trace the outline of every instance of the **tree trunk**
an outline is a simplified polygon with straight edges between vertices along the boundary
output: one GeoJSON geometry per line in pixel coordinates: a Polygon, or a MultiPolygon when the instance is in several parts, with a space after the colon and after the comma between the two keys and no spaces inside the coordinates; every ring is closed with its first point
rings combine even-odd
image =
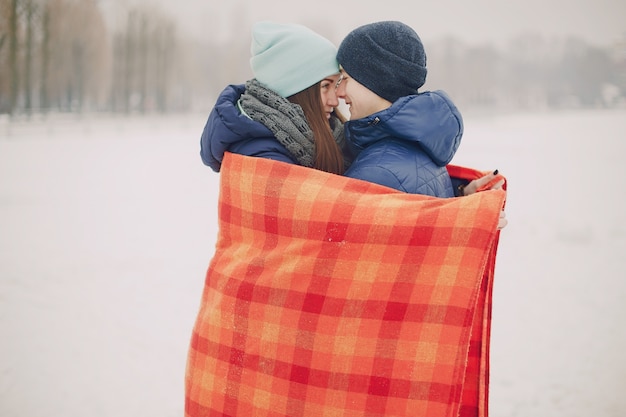
{"type": "Polygon", "coordinates": [[[34,20],[36,5],[30,0],[26,4],[26,41],[24,79],[24,98],[25,100],[24,105],[26,113],[30,115],[32,112],[32,72],[33,50],[34,49],[33,42],[34,20]]]}
{"type": "Polygon", "coordinates": [[[46,2],[44,5],[42,20],[42,39],[41,54],[42,58],[41,62],[40,99],[40,107],[44,113],[49,109],[48,81],[49,75],[50,53],[50,14],[49,7],[46,2]]]}
{"type": "Polygon", "coordinates": [[[12,116],[16,110],[19,85],[19,78],[17,57],[18,59],[17,50],[17,38],[18,16],[18,0],[12,0],[10,7],[9,38],[9,62],[11,78],[10,94],[9,99],[9,112],[12,116]]]}

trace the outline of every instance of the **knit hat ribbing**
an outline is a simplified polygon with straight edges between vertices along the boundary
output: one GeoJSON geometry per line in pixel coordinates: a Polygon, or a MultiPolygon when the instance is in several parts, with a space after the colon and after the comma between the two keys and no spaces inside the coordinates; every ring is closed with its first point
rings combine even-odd
{"type": "Polygon", "coordinates": [[[382,21],[361,26],[349,33],[339,46],[337,58],[338,62],[352,78],[386,100],[393,102],[404,96],[416,94],[418,89],[425,83],[427,73],[426,62],[426,55],[421,40],[415,31],[405,24],[395,21],[382,21]]]}
{"type": "Polygon", "coordinates": [[[255,78],[262,84],[284,97],[288,97],[305,89],[319,82],[328,76],[339,72],[339,67],[336,59],[337,49],[330,41],[306,27],[298,24],[282,24],[266,21],[255,23],[252,30],[251,55],[250,64],[255,78]]]}

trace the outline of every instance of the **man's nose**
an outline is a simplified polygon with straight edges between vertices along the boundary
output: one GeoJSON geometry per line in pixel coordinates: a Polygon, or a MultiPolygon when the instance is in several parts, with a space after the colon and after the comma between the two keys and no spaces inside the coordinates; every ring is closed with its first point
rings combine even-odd
{"type": "Polygon", "coordinates": [[[335,90],[336,97],[341,98],[341,99],[345,98],[345,87],[344,83],[341,83],[335,90]]]}

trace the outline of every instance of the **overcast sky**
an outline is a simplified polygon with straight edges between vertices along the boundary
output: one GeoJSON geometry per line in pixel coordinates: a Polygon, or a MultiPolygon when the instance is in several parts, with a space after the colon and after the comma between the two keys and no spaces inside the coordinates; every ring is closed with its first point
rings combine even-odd
{"type": "MultiPolygon", "coordinates": [[[[273,0],[144,0],[150,2],[159,2],[164,10],[180,19],[180,28],[197,36],[227,39],[235,33],[248,37],[251,22],[268,19],[277,21],[307,23],[312,26],[324,28],[318,30],[334,41],[339,41],[350,30],[361,24],[379,20],[400,20],[410,25],[426,40],[449,35],[453,35],[469,43],[501,42],[521,33],[533,32],[542,33],[549,37],[575,35],[595,44],[604,45],[626,37],[626,0],[409,0],[315,0],[309,1],[273,0]]],[[[126,0],[139,2],[143,0],[126,0]]]]}

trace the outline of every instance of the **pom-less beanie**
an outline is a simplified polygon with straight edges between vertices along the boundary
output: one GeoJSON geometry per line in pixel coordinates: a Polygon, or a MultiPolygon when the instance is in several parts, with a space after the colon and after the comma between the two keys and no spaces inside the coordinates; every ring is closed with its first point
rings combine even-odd
{"type": "Polygon", "coordinates": [[[361,26],[349,33],[339,46],[337,59],[345,71],[358,82],[381,97],[392,102],[403,96],[417,94],[417,90],[425,83],[427,73],[426,62],[426,55],[420,38],[412,28],[400,22],[394,21],[382,21],[361,26]]]}
{"type": "Polygon", "coordinates": [[[250,64],[255,78],[262,84],[284,97],[288,97],[307,88],[329,76],[339,72],[339,67],[336,59],[337,49],[332,42],[304,26],[296,24],[282,24],[266,21],[262,21],[253,25],[252,31],[251,54],[250,64]]]}

